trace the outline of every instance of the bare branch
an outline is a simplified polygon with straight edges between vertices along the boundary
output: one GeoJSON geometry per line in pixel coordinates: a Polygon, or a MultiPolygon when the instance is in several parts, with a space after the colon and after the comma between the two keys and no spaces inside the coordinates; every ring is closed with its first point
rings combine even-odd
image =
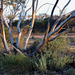
{"type": "Polygon", "coordinates": [[[35,12],[37,10],[38,4],[38,0],[36,2],[35,12]]]}
{"type": "Polygon", "coordinates": [[[3,7],[3,11],[8,7],[7,5],[4,9],[3,7]]]}
{"type": "Polygon", "coordinates": [[[71,0],[68,1],[68,2],[63,8],[61,12],[59,17],[54,24],[51,30],[51,32],[53,32],[59,22],[63,17],[62,14],[65,8],[67,7],[71,0]]]}
{"type": "MultiPolygon", "coordinates": [[[[32,4],[25,12],[25,14],[23,18],[24,20],[26,16],[28,11],[32,8],[32,4]]],[[[33,2],[35,3],[36,1],[36,0],[33,2]]]]}
{"type": "Polygon", "coordinates": [[[28,4],[30,0],[29,0],[25,3],[28,4]]]}
{"type": "MultiPolygon", "coordinates": [[[[51,3],[45,3],[39,7],[36,12],[38,12],[43,6],[48,5],[55,5],[51,3]]],[[[60,10],[61,10],[59,6],[55,6],[60,10]]]]}
{"type": "Polygon", "coordinates": [[[45,40],[47,39],[47,37],[50,27],[51,20],[54,12],[55,8],[57,5],[59,0],[57,0],[52,10],[48,23],[46,33],[45,31],[44,42],[45,44],[45,40]]]}
{"type": "Polygon", "coordinates": [[[18,35],[16,43],[17,48],[19,48],[19,43],[21,36],[20,25],[20,24],[22,20],[21,16],[22,17],[23,5],[22,7],[22,11],[20,13],[19,20],[17,25],[18,35]]]}
{"type": "MultiPolygon", "coordinates": [[[[53,32],[51,33],[50,31],[47,36],[47,41],[44,45],[43,42],[43,40],[40,42],[36,48],[36,51],[35,51],[31,54],[35,54],[37,51],[42,49],[46,44],[47,43],[50,41],[53,35],[58,33],[66,24],[70,19],[75,17],[75,11],[72,11],[71,14],[71,16],[66,19],[60,26],[60,28],[59,28],[53,32]]],[[[59,34],[59,35],[65,32],[70,31],[68,30],[67,30],[63,32],[59,34]]]]}
{"type": "Polygon", "coordinates": [[[3,21],[2,23],[1,21],[2,25],[1,23],[2,34],[1,38],[3,42],[5,49],[5,50],[9,52],[10,50],[7,43],[5,33],[3,21]]]}
{"type": "Polygon", "coordinates": [[[24,56],[25,56],[22,52],[13,45],[11,46],[16,49],[18,52],[24,56]]]}
{"type": "MultiPolygon", "coordinates": [[[[32,5],[33,9],[32,7],[32,23],[27,36],[25,40],[24,47],[23,45],[23,50],[26,50],[27,44],[29,39],[32,32],[32,31],[34,24],[36,12],[35,9],[35,1],[37,0],[33,0],[32,5]]],[[[37,6],[36,5],[36,7],[37,7],[37,6]]]]}
{"type": "MultiPolygon", "coordinates": [[[[20,3],[19,7],[18,5],[14,12],[14,15],[10,22],[10,25],[12,25],[12,22],[14,18],[18,15],[17,12],[19,8],[21,5],[20,3]]],[[[12,10],[11,9],[11,11],[12,11],[12,10]]]]}
{"type": "Polygon", "coordinates": [[[11,45],[13,45],[14,41],[12,33],[10,27],[6,21],[7,20],[3,19],[6,26],[8,30],[11,42],[11,45]]]}
{"type": "Polygon", "coordinates": [[[55,37],[50,39],[49,41],[52,41],[62,35],[66,33],[71,31],[73,29],[71,28],[68,29],[58,34],[57,33],[57,37],[56,35],[55,37]]]}

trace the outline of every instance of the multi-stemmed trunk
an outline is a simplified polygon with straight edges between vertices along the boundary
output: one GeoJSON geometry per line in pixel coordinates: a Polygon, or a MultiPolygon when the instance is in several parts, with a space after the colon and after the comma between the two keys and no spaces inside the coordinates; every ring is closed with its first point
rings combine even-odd
{"type": "MultiPolygon", "coordinates": [[[[62,14],[67,5],[69,4],[71,0],[68,1],[68,2],[64,7],[61,12],[59,17],[53,25],[51,29],[51,26],[50,26],[52,19],[55,8],[57,5],[59,1],[60,0],[56,0],[56,2],[53,8],[48,22],[47,29],[45,35],[43,39],[37,46],[34,52],[30,53],[31,54],[26,54],[25,52],[25,54],[31,56],[35,54],[36,52],[40,50],[41,51],[44,46],[49,42],[52,41],[61,35],[70,31],[72,28],[67,29],[61,32],[60,32],[62,29],[66,24],[69,20],[75,17],[75,10],[67,14],[63,15],[62,14]],[[65,16],[66,18],[63,22],[59,23],[60,20],[64,18],[65,16]],[[54,37],[53,37],[56,33],[57,35],[54,37]]],[[[21,15],[23,10],[20,12],[19,20],[17,26],[18,33],[17,40],[15,44],[17,45],[15,47],[14,42],[14,41],[12,33],[10,27],[6,21],[7,20],[3,19],[6,26],[7,27],[11,42],[12,47],[16,50],[23,55],[24,55],[24,53],[20,50],[19,49],[19,44],[21,36],[22,31],[20,29],[20,24],[22,20],[21,16],[22,17],[22,15],[21,15]]],[[[26,12],[24,16],[26,16],[27,11],[31,9],[32,7],[32,21],[31,26],[29,30],[28,34],[25,41],[24,42],[23,50],[26,50],[29,38],[30,38],[32,32],[33,26],[34,28],[35,17],[37,10],[38,0],[33,0],[32,5],[26,12]]],[[[3,21],[2,21],[1,21],[2,37],[1,35],[4,45],[4,46],[7,51],[11,51],[10,50],[8,46],[6,41],[4,28],[3,21]]],[[[2,20],[2,16],[1,19],[2,20]]]]}

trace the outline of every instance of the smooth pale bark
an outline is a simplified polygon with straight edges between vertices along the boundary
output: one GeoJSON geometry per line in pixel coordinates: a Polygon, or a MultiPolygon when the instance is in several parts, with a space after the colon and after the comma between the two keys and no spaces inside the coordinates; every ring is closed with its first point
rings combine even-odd
{"type": "Polygon", "coordinates": [[[65,26],[68,21],[73,18],[75,18],[75,12],[73,11],[71,12],[71,16],[68,17],[60,26],[60,27],[53,32],[51,33],[50,31],[47,37],[47,41],[44,45],[43,40],[40,42],[36,48],[36,50],[30,54],[26,54],[29,56],[32,56],[38,51],[42,49],[48,42],[52,41],[57,38],[61,35],[68,32],[72,30],[72,28],[70,28],[60,33],[55,37],[54,38],[52,37],[53,35],[58,33],[63,27],[64,26],[65,26]]]}
{"type": "Polygon", "coordinates": [[[5,50],[9,52],[11,50],[9,48],[6,40],[4,27],[3,23],[1,21],[1,25],[2,37],[1,36],[2,39],[5,50]]]}
{"type": "Polygon", "coordinates": [[[33,26],[34,26],[35,16],[36,13],[34,11],[33,17],[32,24],[30,28],[27,36],[25,40],[24,47],[23,45],[23,50],[26,50],[27,44],[29,39],[32,32],[33,26]]]}
{"type": "MultiPolygon", "coordinates": [[[[69,17],[68,18],[62,22],[59,26],[59,27],[56,28],[53,32],[49,32],[47,36],[47,40],[45,41],[47,41],[44,45],[43,40],[40,42],[36,48],[36,51],[35,51],[30,54],[26,54],[30,56],[31,56],[37,52],[37,51],[42,49],[49,41],[53,40],[63,34],[71,30],[72,29],[65,30],[67,31],[62,32],[57,36],[53,38],[51,37],[54,35],[58,33],[59,33],[59,32],[65,25],[71,18],[75,17],[75,11],[73,11],[68,14],[65,15],[69,17]]],[[[30,29],[32,29],[31,27],[30,29]]],[[[34,14],[34,13],[33,12],[33,14],[34,14]]],[[[64,17],[64,16],[63,15],[63,17],[64,17]]],[[[29,35],[29,34],[28,33],[28,35],[29,35]]]]}
{"type": "Polygon", "coordinates": [[[69,0],[65,6],[63,8],[58,19],[56,21],[51,29],[51,33],[52,32],[54,31],[56,27],[59,22],[63,17],[62,15],[65,8],[67,7],[71,0],[69,0]]]}
{"type": "MultiPolygon", "coordinates": [[[[59,34],[57,33],[66,25],[66,24],[70,19],[75,18],[75,10],[69,13],[71,15],[64,21],[63,21],[59,28],[58,28],[54,31],[53,32],[49,32],[47,36],[47,42],[45,43],[43,43],[43,40],[37,45],[36,50],[29,55],[30,56],[34,55],[36,52],[41,50],[48,42],[52,41],[57,38],[61,35],[70,31],[72,28],[70,28],[60,33],[59,34]],[[57,34],[58,34],[55,38],[51,37],[54,35],[57,34]]],[[[66,15],[68,16],[67,13],[66,15]]]]}
{"type": "MultiPolygon", "coordinates": [[[[18,34],[17,41],[16,42],[17,48],[19,48],[19,44],[22,33],[22,30],[25,28],[22,28],[21,32],[20,29],[20,24],[22,20],[22,16],[21,15],[23,10],[23,6],[22,5],[22,10],[20,14],[19,19],[17,26],[18,34]]],[[[30,10],[32,6],[31,7],[27,9],[24,15],[23,19],[25,19],[26,16],[28,11],[30,10]]]]}
{"type": "MultiPolygon", "coordinates": [[[[49,41],[52,41],[57,38],[63,34],[64,34],[72,30],[72,28],[68,29],[59,34],[55,37],[50,39],[49,41]]],[[[38,47],[37,47],[36,51],[35,51],[30,54],[27,54],[25,55],[32,56],[37,52],[39,51],[39,46],[41,46],[42,43],[43,45],[43,40],[42,40],[38,47]]]]}
{"type": "MultiPolygon", "coordinates": [[[[17,28],[18,32],[17,43],[16,41],[17,48],[19,48],[19,44],[22,33],[22,31],[20,31],[20,24],[22,20],[21,16],[22,17],[21,15],[23,10],[23,6],[22,5],[22,10],[20,14],[18,23],[17,28]]],[[[26,16],[28,11],[33,7],[31,5],[31,7],[27,9],[24,15],[23,19],[25,19],[26,16]]],[[[33,2],[35,3],[36,0],[33,2]]],[[[28,2],[29,2],[29,1],[28,0],[28,2]]],[[[22,28],[22,30],[23,30],[23,29],[22,28]]],[[[29,37],[30,37],[30,36],[29,35],[29,37]]],[[[29,39],[29,38],[28,37],[28,39],[29,39]]],[[[27,39],[27,41],[28,41],[28,40],[27,39]]]]}
{"type": "MultiPolygon", "coordinates": [[[[35,1],[37,0],[33,0],[32,5],[32,23],[28,33],[24,43],[23,50],[27,50],[26,49],[28,42],[29,39],[33,29],[35,19],[36,11],[34,11],[38,9],[36,8],[35,10],[35,1]]],[[[37,7],[37,6],[36,5],[36,7],[37,7]]]]}
{"type": "Polygon", "coordinates": [[[70,28],[66,30],[58,34],[57,33],[57,37],[56,35],[55,37],[50,39],[49,41],[52,41],[62,35],[66,33],[71,31],[73,28],[70,28]]]}
{"type": "MultiPolygon", "coordinates": [[[[49,42],[57,38],[61,35],[70,31],[72,29],[70,28],[68,29],[60,33],[59,33],[61,29],[62,31],[62,29],[70,19],[75,17],[75,10],[71,12],[70,13],[63,16],[62,17],[62,13],[65,8],[70,2],[72,0],[69,0],[67,4],[65,5],[60,14],[60,16],[54,24],[53,27],[49,33],[50,27],[51,19],[53,15],[53,13],[55,9],[55,8],[57,5],[59,0],[56,0],[56,2],[52,10],[51,15],[49,19],[47,28],[44,38],[37,46],[35,51],[29,54],[25,54],[18,49],[19,47],[19,42],[21,37],[20,24],[22,19],[21,16],[21,12],[20,15],[18,25],[17,24],[18,35],[16,43],[17,47],[13,45],[14,41],[11,30],[10,31],[10,27],[4,18],[4,21],[7,27],[10,37],[11,43],[13,48],[17,50],[18,52],[24,56],[25,55],[31,56],[37,52],[37,51],[42,50],[43,47],[49,42]],[[66,16],[68,18],[62,22],[57,26],[58,23],[61,19],[62,18],[66,16]],[[57,36],[53,37],[55,34],[59,34],[57,36]]],[[[26,11],[24,17],[26,16],[28,10],[29,11],[32,7],[32,20],[31,27],[30,28],[27,36],[24,43],[23,50],[27,50],[26,49],[28,42],[29,39],[32,32],[33,26],[34,26],[35,16],[38,10],[37,11],[38,0],[33,0],[32,6],[26,11]],[[35,4],[36,2],[36,6],[35,4]]],[[[4,38],[4,42],[7,42],[5,40],[4,38]]]]}
{"type": "MultiPolygon", "coordinates": [[[[75,13],[73,14],[62,23],[59,28],[55,30],[55,31],[51,33],[49,31],[48,37],[47,35],[47,40],[46,44],[43,44],[43,40],[40,42],[36,48],[36,50],[33,54],[37,51],[42,49],[51,39],[53,35],[57,34],[66,24],[71,18],[75,17],[75,13]]],[[[64,34],[66,32],[65,30],[64,34]]],[[[61,32],[60,34],[62,34],[61,32]]]]}
{"type": "Polygon", "coordinates": [[[24,53],[23,53],[13,45],[11,46],[18,51],[18,52],[24,56],[25,56],[24,53]]]}
{"type": "Polygon", "coordinates": [[[7,43],[5,35],[4,27],[3,20],[3,0],[1,0],[1,4],[0,15],[0,19],[1,31],[1,36],[4,46],[6,50],[6,51],[10,51],[10,50],[7,43]]]}
{"type": "Polygon", "coordinates": [[[18,35],[16,43],[17,48],[19,48],[19,44],[22,32],[20,30],[20,24],[22,20],[22,16],[23,6],[22,7],[21,5],[22,9],[19,16],[19,20],[17,25],[18,35]]]}
{"type": "MultiPolygon", "coordinates": [[[[13,17],[10,21],[10,25],[12,26],[12,23],[14,19],[18,14],[19,16],[18,10],[20,6],[21,5],[17,6],[18,7],[14,10],[14,14],[13,17]]],[[[13,14],[12,10],[11,9],[9,5],[10,10],[12,13],[13,14]]]]}
{"type": "Polygon", "coordinates": [[[3,19],[6,26],[7,27],[10,38],[11,44],[12,46],[14,44],[14,40],[10,27],[5,19],[3,19]]]}
{"type": "Polygon", "coordinates": [[[44,38],[43,42],[46,43],[47,36],[50,29],[50,26],[51,20],[53,16],[54,11],[59,1],[60,0],[56,0],[56,2],[52,10],[48,23],[47,27],[44,38]]]}

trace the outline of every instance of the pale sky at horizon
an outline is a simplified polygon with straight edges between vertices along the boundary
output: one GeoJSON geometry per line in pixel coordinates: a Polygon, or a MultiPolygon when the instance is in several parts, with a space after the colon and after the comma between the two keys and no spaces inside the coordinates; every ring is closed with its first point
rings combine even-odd
{"type": "MultiPolygon", "coordinates": [[[[53,5],[47,5],[43,6],[38,12],[37,15],[42,13],[46,13],[46,11],[48,15],[49,14],[50,15],[53,5]]],[[[70,4],[66,7],[65,12],[66,13],[71,12],[69,11],[75,10],[75,0],[71,0],[70,4]]],[[[38,9],[42,4],[46,3],[50,3],[55,4],[56,0],[39,0],[38,9]]],[[[59,2],[57,6],[60,7],[61,10],[69,0],[59,0],[59,2]]],[[[58,8],[56,7],[54,14],[55,15],[59,15],[59,13],[60,13],[58,8]]],[[[31,6],[32,2],[31,1],[33,0],[30,0],[27,6],[29,8],[31,6]]],[[[31,11],[29,11],[28,14],[29,15],[33,12],[31,11]]],[[[9,12],[9,11],[6,13],[6,10],[5,13],[6,14],[10,13],[9,12]]],[[[8,9],[9,9],[9,8],[8,7],[8,9]]]]}
{"type": "MultiPolygon", "coordinates": [[[[38,12],[38,15],[39,13],[46,13],[47,12],[47,14],[49,14],[50,15],[50,12],[51,12],[53,5],[46,5],[42,7],[38,12]],[[47,11],[48,11],[48,12],[47,11]]],[[[66,13],[70,12],[70,11],[75,10],[75,0],[71,0],[71,2],[69,3],[69,5],[66,7],[65,11],[66,13]]],[[[42,4],[44,4],[44,3],[52,3],[52,4],[55,4],[56,0],[39,0],[39,4],[38,7],[41,6],[42,4]]],[[[60,7],[61,10],[69,0],[59,0],[59,2],[57,6],[60,7]]],[[[56,7],[55,12],[54,12],[54,15],[59,15],[59,9],[56,7]]]]}
{"type": "MultiPolygon", "coordinates": [[[[71,11],[74,10],[75,10],[75,0],[71,0],[70,4],[66,7],[65,11],[66,13],[71,11]]],[[[53,4],[57,1],[55,0],[39,0],[39,5],[42,5],[44,3],[51,3],[53,4]],[[42,2],[43,2],[43,3],[42,4],[42,2]]],[[[69,0],[59,0],[59,2],[57,6],[60,7],[61,10],[64,6],[69,0]]],[[[42,7],[42,8],[39,12],[42,10],[44,12],[46,12],[48,10],[48,6],[49,6],[49,9],[48,14],[50,14],[51,10],[53,6],[53,5],[47,5],[47,8],[46,6],[42,7]]],[[[55,15],[59,15],[59,9],[57,7],[54,13],[55,15]]]]}

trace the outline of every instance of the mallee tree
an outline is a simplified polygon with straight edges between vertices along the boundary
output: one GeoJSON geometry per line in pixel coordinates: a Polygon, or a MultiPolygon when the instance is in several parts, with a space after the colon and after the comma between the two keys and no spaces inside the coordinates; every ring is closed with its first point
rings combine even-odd
{"type": "MultiPolygon", "coordinates": [[[[19,6],[20,4],[20,8],[21,10],[19,14],[19,20],[17,25],[17,29],[18,35],[16,39],[17,39],[15,43],[14,40],[14,38],[12,34],[12,32],[10,28],[10,26],[4,18],[5,17],[1,16],[1,22],[0,20],[1,25],[0,23],[1,27],[1,33],[0,37],[2,38],[5,49],[9,52],[11,51],[8,46],[5,35],[4,26],[6,26],[8,30],[9,35],[10,37],[11,45],[15,51],[16,51],[22,54],[22,55],[26,55],[31,56],[35,54],[36,52],[41,51],[44,46],[49,42],[52,41],[57,38],[61,35],[66,33],[72,30],[74,28],[71,27],[61,32],[60,32],[63,28],[70,20],[70,19],[75,18],[75,10],[72,11],[63,15],[62,15],[64,10],[69,4],[71,0],[68,1],[66,5],[65,5],[61,11],[61,12],[58,19],[57,19],[55,23],[51,26],[51,23],[53,16],[54,11],[57,6],[57,5],[59,1],[60,0],[56,0],[56,1],[52,10],[48,21],[47,28],[45,32],[45,34],[43,40],[41,41],[40,42],[37,46],[33,52],[27,53],[26,53],[28,41],[30,37],[34,26],[35,18],[36,14],[38,10],[38,6],[39,0],[32,0],[32,4],[30,8],[29,6],[29,8],[25,10],[24,7],[24,3],[28,3],[30,1],[28,0],[23,1],[25,2],[21,2],[20,0],[16,0],[15,1],[17,5],[16,9],[15,7],[14,10],[15,14],[17,12],[15,12],[19,6]],[[24,45],[22,50],[20,50],[19,45],[20,40],[22,35],[22,29],[20,27],[21,21],[26,18],[27,13],[31,8],[32,10],[32,19],[30,28],[26,38],[24,42],[24,45]],[[60,23],[59,23],[61,19],[65,18],[63,17],[67,18],[64,20],[60,23]],[[22,17],[22,13],[24,13],[24,17],[22,17]],[[52,36],[57,35],[54,37],[52,36]],[[24,52],[25,50],[25,54],[24,52]]],[[[11,0],[13,1],[15,0],[13,0],[11,0]]],[[[31,51],[30,49],[29,51],[31,51]]]]}

